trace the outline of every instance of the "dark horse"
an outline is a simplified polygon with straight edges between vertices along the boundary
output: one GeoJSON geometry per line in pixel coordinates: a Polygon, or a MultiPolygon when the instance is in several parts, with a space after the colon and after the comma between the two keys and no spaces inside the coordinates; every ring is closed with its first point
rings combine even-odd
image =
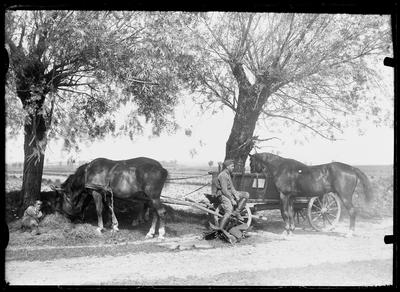
{"type": "Polygon", "coordinates": [[[114,212],[113,203],[114,198],[131,201],[143,201],[149,203],[150,207],[156,211],[151,227],[145,238],[154,237],[156,225],[158,218],[160,222],[159,229],[159,238],[162,239],[165,233],[165,209],[160,200],[161,192],[168,175],[168,171],[157,161],[146,157],[132,158],[134,159],[116,161],[103,158],[98,158],[90,162],[79,167],[74,174],[69,176],[65,182],[56,190],[61,192],[61,198],[58,206],[62,205],[61,210],[71,216],[76,216],[87,204],[91,194],[95,203],[98,220],[98,229],[100,232],[103,228],[102,213],[103,212],[103,199],[111,213],[113,229],[118,231],[118,222],[114,212]]]}
{"type": "Polygon", "coordinates": [[[367,203],[372,199],[372,189],[369,180],[365,174],[358,169],[349,165],[338,162],[334,162],[320,165],[308,166],[296,160],[284,158],[270,153],[257,153],[250,156],[250,164],[251,172],[262,172],[271,174],[276,187],[280,193],[281,205],[281,213],[282,217],[285,222],[285,230],[289,235],[295,228],[294,224],[293,197],[310,197],[319,196],[331,192],[337,194],[350,214],[350,233],[354,232],[356,212],[352,203],[352,196],[359,180],[362,183],[367,203]]]}

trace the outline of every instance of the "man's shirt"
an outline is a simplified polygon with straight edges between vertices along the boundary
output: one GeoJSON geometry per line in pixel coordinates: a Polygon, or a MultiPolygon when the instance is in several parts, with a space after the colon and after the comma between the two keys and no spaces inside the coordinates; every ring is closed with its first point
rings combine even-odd
{"type": "Polygon", "coordinates": [[[38,221],[42,216],[42,212],[33,206],[30,206],[25,210],[23,218],[30,217],[31,217],[37,220],[38,221]]]}
{"type": "Polygon", "coordinates": [[[219,195],[219,191],[226,197],[230,199],[231,201],[235,199],[237,191],[234,187],[230,174],[228,169],[225,169],[218,175],[216,183],[217,191],[217,195],[219,195]]]}

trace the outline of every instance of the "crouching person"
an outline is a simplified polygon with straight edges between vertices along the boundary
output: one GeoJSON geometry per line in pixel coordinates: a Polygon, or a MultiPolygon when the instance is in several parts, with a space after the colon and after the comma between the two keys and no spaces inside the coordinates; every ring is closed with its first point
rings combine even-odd
{"type": "Polygon", "coordinates": [[[31,235],[36,235],[40,234],[39,229],[39,222],[43,215],[41,211],[42,203],[40,200],[37,200],[33,206],[32,205],[27,208],[24,213],[22,220],[22,229],[25,230],[31,230],[31,235]]]}

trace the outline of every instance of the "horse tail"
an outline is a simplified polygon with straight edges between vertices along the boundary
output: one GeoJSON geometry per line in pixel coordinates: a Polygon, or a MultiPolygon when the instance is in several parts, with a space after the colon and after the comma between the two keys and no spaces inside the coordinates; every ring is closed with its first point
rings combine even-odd
{"type": "Polygon", "coordinates": [[[362,171],[357,168],[353,168],[357,176],[360,180],[363,186],[365,197],[366,201],[369,202],[372,200],[373,196],[373,192],[371,184],[368,178],[362,171]]]}

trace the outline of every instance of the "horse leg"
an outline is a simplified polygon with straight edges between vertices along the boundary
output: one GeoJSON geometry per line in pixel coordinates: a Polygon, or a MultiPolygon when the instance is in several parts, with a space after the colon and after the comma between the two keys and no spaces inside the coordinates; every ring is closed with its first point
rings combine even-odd
{"type": "Polygon", "coordinates": [[[352,203],[352,200],[343,196],[339,196],[341,197],[344,204],[349,213],[350,218],[350,222],[349,231],[347,235],[348,236],[352,236],[354,233],[355,229],[356,211],[352,203]]]}
{"type": "Polygon", "coordinates": [[[92,194],[93,198],[95,203],[97,216],[98,218],[98,226],[97,231],[101,233],[102,230],[104,229],[102,216],[103,206],[102,198],[102,194],[94,190],[93,189],[92,194]]]}
{"type": "Polygon", "coordinates": [[[153,217],[152,224],[149,231],[146,236],[146,238],[152,238],[154,235],[157,221],[159,220],[159,234],[158,239],[164,239],[165,231],[165,219],[166,211],[161,202],[160,199],[152,199],[152,204],[156,214],[153,214],[153,217]]]}
{"type": "Polygon", "coordinates": [[[146,202],[143,207],[143,220],[144,222],[148,222],[150,219],[150,212],[151,212],[149,204],[146,202]]]}
{"type": "Polygon", "coordinates": [[[135,207],[135,211],[137,211],[137,215],[132,221],[131,226],[135,227],[136,226],[142,223],[144,223],[143,216],[144,218],[143,212],[144,214],[144,207],[145,203],[139,202],[138,202],[135,207]]]}
{"type": "Polygon", "coordinates": [[[281,192],[280,194],[281,204],[281,214],[283,219],[285,223],[285,229],[284,233],[285,233],[285,231],[288,236],[290,233],[289,214],[288,207],[289,203],[288,196],[287,196],[281,192]]]}
{"type": "Polygon", "coordinates": [[[115,215],[113,207],[111,203],[111,199],[109,199],[106,195],[106,202],[111,214],[112,222],[112,227],[113,231],[119,231],[118,226],[118,221],[115,215]]]}
{"type": "Polygon", "coordinates": [[[288,200],[288,209],[289,221],[290,225],[289,228],[292,233],[295,229],[294,210],[293,204],[294,200],[292,196],[290,196],[288,200]]]}
{"type": "Polygon", "coordinates": [[[89,205],[91,198],[88,194],[84,201],[82,209],[82,212],[81,219],[83,223],[85,220],[85,214],[89,207],[89,205]]]}

